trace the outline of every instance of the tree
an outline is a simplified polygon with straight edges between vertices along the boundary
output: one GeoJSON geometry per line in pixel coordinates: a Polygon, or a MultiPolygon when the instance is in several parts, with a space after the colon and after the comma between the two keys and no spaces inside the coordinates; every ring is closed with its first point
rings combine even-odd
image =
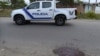
{"type": "Polygon", "coordinates": [[[30,2],[33,2],[33,0],[30,0],[30,2]]]}
{"type": "Polygon", "coordinates": [[[23,1],[25,0],[19,0],[17,4],[17,8],[21,8],[26,6],[25,2],[23,1]]]}
{"type": "MultiPolygon", "coordinates": [[[[75,0],[58,0],[64,5],[68,5],[73,6],[75,4],[74,1],[75,0]]],[[[77,0],[79,4],[80,1],[81,0],[77,0]]]]}
{"type": "Polygon", "coordinates": [[[74,0],[58,0],[65,5],[69,5],[70,3],[70,5],[74,3],[74,0]]]}
{"type": "Polygon", "coordinates": [[[4,10],[8,5],[7,4],[9,3],[5,2],[1,2],[0,0],[0,7],[4,10]]]}
{"type": "Polygon", "coordinates": [[[14,8],[15,8],[18,0],[11,0],[11,7],[14,8]]]}
{"type": "Polygon", "coordinates": [[[11,5],[13,9],[17,8],[21,8],[25,6],[26,6],[24,0],[11,0],[11,5]]]}

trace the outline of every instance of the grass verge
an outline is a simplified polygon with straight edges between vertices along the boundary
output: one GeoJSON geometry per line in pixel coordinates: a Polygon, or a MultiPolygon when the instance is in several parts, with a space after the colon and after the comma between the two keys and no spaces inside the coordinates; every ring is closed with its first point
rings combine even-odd
{"type": "Polygon", "coordinates": [[[0,10],[0,17],[10,17],[10,16],[12,9],[3,9],[5,10],[0,10]]]}
{"type": "Polygon", "coordinates": [[[85,14],[78,14],[78,19],[89,19],[96,20],[100,20],[100,14],[87,14],[83,13],[85,14]]]}

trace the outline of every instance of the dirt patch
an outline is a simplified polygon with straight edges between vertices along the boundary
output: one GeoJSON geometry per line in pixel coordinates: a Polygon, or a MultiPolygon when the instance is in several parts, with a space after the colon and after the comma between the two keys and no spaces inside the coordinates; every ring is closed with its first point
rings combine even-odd
{"type": "Polygon", "coordinates": [[[85,53],[77,49],[70,47],[63,47],[59,48],[55,49],[54,48],[53,53],[58,55],[59,56],[85,56],[85,53]]]}

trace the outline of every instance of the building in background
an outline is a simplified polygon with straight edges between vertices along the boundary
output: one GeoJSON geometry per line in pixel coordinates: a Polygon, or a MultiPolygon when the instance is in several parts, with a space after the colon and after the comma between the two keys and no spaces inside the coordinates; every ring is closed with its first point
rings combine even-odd
{"type": "Polygon", "coordinates": [[[96,5],[95,13],[100,14],[100,3],[98,3],[97,7],[96,5]]]}
{"type": "Polygon", "coordinates": [[[6,5],[11,5],[11,0],[0,0],[0,1],[5,2],[9,3],[6,5]]]}
{"type": "Polygon", "coordinates": [[[96,5],[100,2],[97,0],[94,1],[90,0],[79,0],[81,1],[73,6],[76,7],[79,14],[80,13],[84,13],[91,12],[89,11],[95,12],[96,8],[96,5]],[[98,1],[98,2],[97,3],[97,1],[98,1]]]}
{"type": "Polygon", "coordinates": [[[82,2],[84,3],[81,3],[77,6],[79,14],[80,13],[86,13],[90,11],[95,12],[95,10],[97,3],[88,3],[82,2]]]}
{"type": "Polygon", "coordinates": [[[90,11],[98,13],[100,13],[100,6],[96,6],[100,3],[100,0],[82,0],[82,4],[81,2],[78,6],[77,4],[78,12],[81,13],[86,13],[90,11]]]}
{"type": "Polygon", "coordinates": [[[0,1],[5,2],[11,2],[11,0],[0,0],[0,1]]]}

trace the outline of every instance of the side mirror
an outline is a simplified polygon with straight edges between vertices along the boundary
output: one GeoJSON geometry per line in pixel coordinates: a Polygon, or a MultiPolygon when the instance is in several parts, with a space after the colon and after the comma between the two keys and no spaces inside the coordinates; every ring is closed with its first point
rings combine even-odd
{"type": "Polygon", "coordinates": [[[26,7],[26,9],[29,9],[29,7],[26,7]]]}

